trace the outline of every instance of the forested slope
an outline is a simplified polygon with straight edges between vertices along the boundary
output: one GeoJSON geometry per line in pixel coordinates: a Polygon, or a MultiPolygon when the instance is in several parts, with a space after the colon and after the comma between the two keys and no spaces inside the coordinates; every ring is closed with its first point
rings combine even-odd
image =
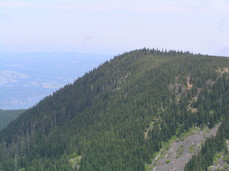
{"type": "Polygon", "coordinates": [[[1,110],[0,108],[0,130],[8,125],[12,120],[16,119],[19,115],[25,111],[26,110],[1,110]]]}
{"type": "Polygon", "coordinates": [[[157,50],[141,49],[122,54],[107,62],[80,78],[72,84],[66,86],[43,100],[37,105],[23,113],[20,117],[0,132],[0,170],[12,170],[16,169],[35,170],[78,170],[89,171],[96,170],[100,171],[115,170],[120,171],[145,170],[145,163],[151,163],[152,157],[162,148],[162,143],[167,141],[174,135],[178,136],[193,126],[212,128],[216,123],[224,122],[228,115],[229,85],[228,74],[229,62],[228,58],[208,56],[173,51],[163,52],[157,50]]]}

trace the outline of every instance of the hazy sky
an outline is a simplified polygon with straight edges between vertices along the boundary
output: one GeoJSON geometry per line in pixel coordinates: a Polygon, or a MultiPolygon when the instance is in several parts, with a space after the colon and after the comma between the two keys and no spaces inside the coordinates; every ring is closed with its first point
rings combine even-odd
{"type": "Polygon", "coordinates": [[[14,52],[53,51],[76,52],[99,53],[110,53],[114,54],[126,51],[145,47],[150,48],[188,50],[197,53],[220,55],[229,56],[229,0],[0,0],[0,52],[14,52]]]}

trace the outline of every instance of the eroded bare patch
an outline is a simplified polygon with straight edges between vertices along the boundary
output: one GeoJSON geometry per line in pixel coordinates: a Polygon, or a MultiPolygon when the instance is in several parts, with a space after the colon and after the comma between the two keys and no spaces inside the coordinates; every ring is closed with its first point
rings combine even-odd
{"type": "Polygon", "coordinates": [[[215,71],[220,74],[229,73],[229,68],[223,68],[219,69],[215,71]]]}
{"type": "Polygon", "coordinates": [[[156,171],[167,171],[184,170],[186,163],[190,160],[192,156],[198,152],[205,141],[208,137],[215,136],[217,132],[220,125],[220,123],[213,128],[209,130],[207,128],[203,130],[197,129],[194,130],[192,134],[186,137],[181,138],[181,140],[172,142],[167,151],[164,153],[159,153],[153,161],[152,165],[155,167],[149,170],[156,171]]]}

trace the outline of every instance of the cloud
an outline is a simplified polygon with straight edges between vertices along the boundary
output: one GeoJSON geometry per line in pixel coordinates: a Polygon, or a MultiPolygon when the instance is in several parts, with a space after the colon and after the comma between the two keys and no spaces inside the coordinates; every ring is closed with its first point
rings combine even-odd
{"type": "Polygon", "coordinates": [[[41,87],[47,89],[57,89],[61,87],[62,86],[64,85],[59,82],[53,81],[45,81],[40,79],[36,79],[38,80],[35,80],[29,83],[30,84],[26,84],[23,86],[28,87],[41,87]]]}
{"type": "Polygon", "coordinates": [[[45,82],[41,84],[43,88],[52,89],[56,89],[61,87],[62,85],[58,83],[53,81],[54,82],[45,82]]]}
{"type": "Polygon", "coordinates": [[[11,83],[18,82],[19,80],[27,78],[28,76],[22,73],[10,70],[0,70],[0,85],[10,84],[11,83]]]}
{"type": "Polygon", "coordinates": [[[16,98],[11,98],[10,101],[11,104],[25,104],[25,102],[23,102],[23,101],[16,98]]]}

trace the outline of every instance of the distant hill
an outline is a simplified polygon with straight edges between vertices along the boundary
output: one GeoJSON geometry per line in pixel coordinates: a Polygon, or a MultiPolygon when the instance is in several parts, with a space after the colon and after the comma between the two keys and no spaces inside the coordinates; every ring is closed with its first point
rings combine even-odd
{"type": "Polygon", "coordinates": [[[0,130],[8,125],[12,120],[16,119],[19,115],[25,111],[26,110],[1,110],[0,108],[0,130]]]}
{"type": "Polygon", "coordinates": [[[139,171],[146,170],[146,164],[151,164],[155,157],[165,144],[175,137],[180,137],[194,127],[203,128],[213,128],[216,124],[221,123],[216,138],[207,139],[202,152],[192,159],[185,169],[190,170],[204,170],[212,164],[212,158],[217,152],[225,147],[226,139],[229,139],[229,68],[229,58],[192,54],[188,52],[164,51],[143,48],[122,54],[96,68],[75,81],[42,100],[38,104],[21,115],[0,132],[0,170],[56,170],[107,171],[139,171]]]}

